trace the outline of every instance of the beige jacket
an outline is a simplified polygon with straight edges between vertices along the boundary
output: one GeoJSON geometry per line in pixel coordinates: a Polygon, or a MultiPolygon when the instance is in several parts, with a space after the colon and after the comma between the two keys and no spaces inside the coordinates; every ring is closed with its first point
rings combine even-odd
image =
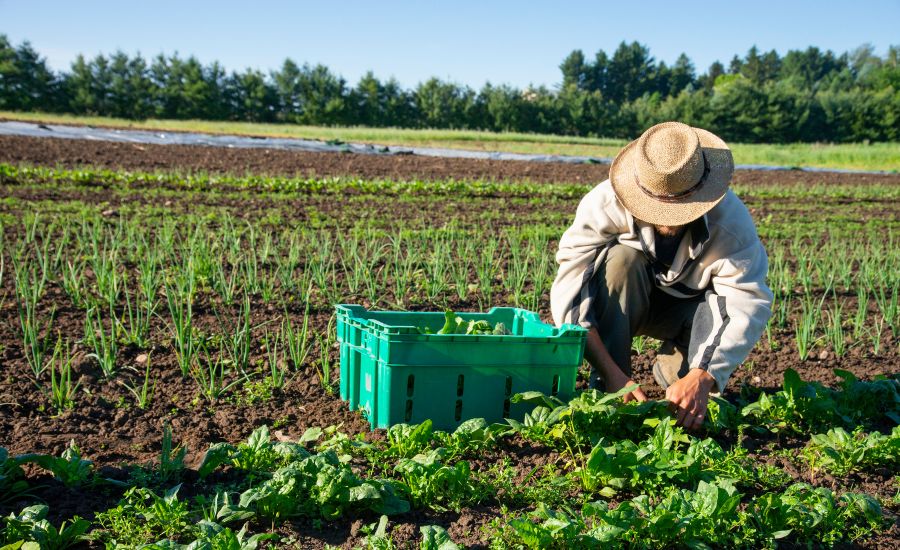
{"type": "MultiPolygon", "coordinates": [[[[679,298],[707,294],[698,318],[705,326],[702,334],[708,334],[699,352],[691,358],[690,368],[703,368],[715,377],[720,392],[724,389],[732,372],[747,356],[760,337],[771,314],[772,293],[765,281],[769,261],[747,209],[730,189],[724,199],[686,232],[670,269],[657,274],[656,285],[662,290],[679,298]]],[[[635,220],[616,198],[610,183],[607,179],[595,187],[580,201],[573,224],[562,236],[556,258],[560,268],[551,289],[551,311],[556,324],[573,323],[590,328],[592,316],[591,278],[603,263],[608,246],[617,243],[644,251],[652,261],[655,257],[653,226],[635,220]]]]}

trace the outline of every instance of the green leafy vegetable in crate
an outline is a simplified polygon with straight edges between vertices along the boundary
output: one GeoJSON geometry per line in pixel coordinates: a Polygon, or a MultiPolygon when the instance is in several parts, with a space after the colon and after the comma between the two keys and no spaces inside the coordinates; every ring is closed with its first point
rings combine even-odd
{"type": "MultiPolygon", "coordinates": [[[[488,322],[484,320],[471,320],[467,321],[450,310],[445,310],[445,324],[436,334],[443,335],[448,334],[471,335],[507,335],[511,334],[503,322],[499,322],[493,326],[488,322]]],[[[425,334],[434,334],[430,328],[426,327],[420,327],[419,331],[425,334]]]]}

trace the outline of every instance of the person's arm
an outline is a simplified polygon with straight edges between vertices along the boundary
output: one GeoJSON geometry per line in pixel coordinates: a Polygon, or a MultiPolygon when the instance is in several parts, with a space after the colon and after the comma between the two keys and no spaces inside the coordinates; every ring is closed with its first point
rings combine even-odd
{"type": "Polygon", "coordinates": [[[570,322],[589,329],[592,323],[591,314],[592,297],[587,284],[603,253],[604,248],[628,227],[627,214],[616,201],[609,180],[598,185],[583,197],[579,204],[572,224],[561,237],[556,257],[558,271],[550,291],[551,314],[557,327],[570,322]]]}
{"type": "Polygon", "coordinates": [[[760,337],[771,312],[772,294],[765,282],[768,263],[764,248],[758,239],[748,246],[732,254],[721,262],[712,278],[713,293],[709,295],[706,303],[700,305],[697,318],[710,327],[710,334],[692,359],[689,373],[667,389],[666,395],[679,424],[689,429],[696,429],[701,425],[707,409],[709,394],[713,391],[723,391],[732,372],[747,356],[760,337]]]}
{"type": "MultiPolygon", "coordinates": [[[[636,384],[633,380],[628,377],[615,362],[607,350],[596,329],[592,326],[588,332],[585,351],[585,358],[603,379],[606,385],[606,391],[613,393],[627,386],[636,384]]],[[[639,401],[647,401],[647,397],[639,387],[624,396],[624,401],[628,402],[635,399],[639,401]]]]}

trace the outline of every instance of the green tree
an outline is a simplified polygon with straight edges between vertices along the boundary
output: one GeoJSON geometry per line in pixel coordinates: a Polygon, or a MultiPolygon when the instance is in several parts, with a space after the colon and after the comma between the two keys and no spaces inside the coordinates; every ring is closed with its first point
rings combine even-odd
{"type": "Polygon", "coordinates": [[[235,72],[227,79],[226,90],[230,119],[253,122],[269,122],[275,120],[277,112],[278,98],[276,89],[267,82],[263,74],[258,70],[247,69],[239,73],[235,72]]]}
{"type": "Polygon", "coordinates": [[[417,86],[414,95],[414,99],[421,127],[436,128],[469,128],[469,114],[474,106],[475,94],[470,88],[452,83],[443,82],[436,78],[431,78],[417,86]]]}
{"type": "Polygon", "coordinates": [[[110,116],[134,119],[143,119],[152,114],[153,110],[152,99],[152,84],[148,75],[146,62],[139,54],[132,58],[120,51],[116,51],[110,58],[109,73],[109,95],[108,110],[105,114],[110,116]]]}
{"type": "Polygon", "coordinates": [[[349,115],[355,123],[370,126],[380,127],[389,126],[391,122],[390,104],[394,99],[390,95],[397,93],[399,87],[388,88],[376,77],[372,71],[368,71],[359,81],[355,87],[349,92],[349,101],[351,108],[349,115]]]}
{"type": "Polygon", "coordinates": [[[823,52],[815,47],[810,47],[805,50],[792,50],[787,52],[781,63],[780,77],[784,79],[796,79],[803,85],[812,89],[821,81],[839,72],[847,66],[846,61],[837,58],[832,51],[823,52]]]}
{"type": "Polygon", "coordinates": [[[416,115],[414,99],[411,92],[403,89],[399,82],[393,77],[384,83],[385,113],[384,126],[407,127],[412,127],[416,125],[416,115]]]}
{"type": "Polygon", "coordinates": [[[222,102],[225,73],[217,63],[206,69],[194,56],[182,60],[177,53],[169,57],[160,54],[154,60],[149,69],[149,76],[154,94],[153,101],[155,108],[155,115],[162,118],[185,119],[222,119],[222,102]]]}
{"type": "Polygon", "coordinates": [[[623,41],[614,53],[609,63],[604,96],[615,102],[631,101],[654,89],[653,77],[655,72],[654,59],[650,56],[648,48],[635,41],[628,45],[623,41]]]}
{"type": "Polygon", "coordinates": [[[702,75],[698,80],[698,85],[708,91],[711,91],[714,85],[716,80],[720,75],[725,74],[725,68],[719,61],[715,61],[710,66],[706,74],[702,75]]]}
{"type": "Polygon", "coordinates": [[[591,68],[586,64],[584,55],[581,49],[575,49],[563,61],[559,67],[563,75],[562,88],[568,88],[570,85],[580,89],[585,89],[589,79],[588,74],[591,68]]]}
{"type": "Polygon", "coordinates": [[[56,110],[57,106],[58,82],[56,76],[47,67],[46,62],[27,40],[14,49],[5,35],[0,34],[0,108],[15,110],[56,110]]]}
{"type": "Polygon", "coordinates": [[[740,67],[740,73],[754,84],[759,85],[770,80],[777,78],[780,67],[780,58],[775,50],[760,55],[755,44],[748,52],[746,57],[740,67]]]}
{"type": "Polygon", "coordinates": [[[278,99],[278,115],[281,120],[291,122],[295,121],[300,117],[302,106],[302,101],[300,85],[301,72],[299,67],[292,59],[288,58],[283,63],[281,69],[273,72],[271,76],[273,81],[278,99]]]}
{"type": "Polygon", "coordinates": [[[99,55],[88,62],[80,53],[72,64],[70,73],[65,82],[66,94],[69,98],[69,108],[77,114],[102,115],[110,113],[113,109],[111,92],[112,74],[108,61],[103,55],[99,55]]]}
{"type": "Polygon", "coordinates": [[[671,96],[677,95],[688,87],[696,85],[696,75],[694,66],[686,54],[682,52],[670,70],[668,85],[668,89],[664,91],[666,96],[671,96]]]}

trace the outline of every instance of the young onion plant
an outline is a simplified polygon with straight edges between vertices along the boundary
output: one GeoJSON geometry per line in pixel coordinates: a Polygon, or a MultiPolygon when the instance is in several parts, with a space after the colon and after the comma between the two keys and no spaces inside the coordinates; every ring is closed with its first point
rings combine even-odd
{"type": "Polygon", "coordinates": [[[281,344],[281,332],[269,333],[267,328],[264,333],[264,347],[266,351],[266,357],[269,368],[267,374],[267,380],[270,387],[279,389],[283,388],[286,380],[286,363],[279,354],[279,347],[281,344]]]}
{"type": "Polygon", "coordinates": [[[252,330],[250,321],[251,305],[249,295],[245,292],[239,307],[238,316],[234,318],[214,307],[214,311],[220,326],[223,328],[222,341],[232,366],[244,375],[249,364],[252,330]]]}
{"type": "Polygon", "coordinates": [[[831,346],[836,356],[840,358],[845,355],[847,347],[846,340],[846,335],[843,326],[843,305],[835,293],[833,306],[828,312],[828,322],[824,328],[825,339],[831,346]]]}
{"type": "Polygon", "coordinates": [[[470,268],[473,261],[475,250],[474,242],[470,239],[462,238],[456,240],[456,260],[450,264],[450,275],[453,287],[459,300],[463,301],[467,298],[469,291],[469,284],[470,268]]]}
{"type": "Polygon", "coordinates": [[[144,410],[150,405],[156,386],[156,381],[151,381],[151,359],[148,353],[145,368],[141,383],[121,381],[119,382],[135,397],[135,404],[139,409],[144,410]]]}
{"type": "Polygon", "coordinates": [[[510,258],[506,281],[507,284],[511,286],[510,290],[513,298],[513,302],[516,307],[524,306],[524,298],[526,282],[532,272],[532,268],[531,264],[532,256],[526,246],[521,236],[512,231],[508,231],[506,237],[510,254],[510,258]]]}
{"type": "Polygon", "coordinates": [[[141,348],[149,347],[150,323],[156,309],[155,297],[144,296],[140,284],[134,294],[134,301],[128,288],[127,277],[125,277],[122,284],[126,302],[122,318],[119,323],[126,341],[141,348]]]}
{"type": "Polygon", "coordinates": [[[45,281],[37,271],[34,265],[26,259],[24,263],[14,262],[17,307],[25,357],[34,377],[35,381],[39,380],[46,367],[45,362],[50,351],[52,326],[55,313],[55,308],[45,320],[38,318],[38,306],[40,299],[43,294],[45,281]]]}
{"type": "Polygon", "coordinates": [[[115,313],[111,306],[109,309],[108,322],[105,323],[101,312],[101,306],[93,306],[86,312],[85,321],[85,344],[93,348],[94,352],[87,356],[96,359],[103,375],[108,380],[116,376],[117,368],[118,345],[115,313]]]}
{"type": "Polygon", "coordinates": [[[71,347],[67,340],[64,345],[62,338],[58,336],[52,357],[49,363],[51,377],[49,397],[52,406],[57,412],[61,413],[74,407],[76,393],[81,383],[72,381],[72,362],[71,347]]]}
{"type": "Polygon", "coordinates": [[[900,289],[896,284],[891,287],[884,284],[880,284],[874,288],[874,296],[884,323],[890,328],[892,334],[896,339],[900,334],[900,289]]]}
{"type": "Polygon", "coordinates": [[[283,343],[283,352],[289,359],[295,370],[299,370],[307,359],[311,349],[309,327],[309,315],[310,303],[308,299],[300,328],[295,327],[286,310],[282,322],[280,339],[283,343]]]}
{"type": "Polygon", "coordinates": [[[84,271],[85,265],[83,261],[76,260],[66,262],[61,269],[61,283],[65,292],[69,297],[76,308],[83,309],[88,308],[89,296],[85,287],[86,285],[84,271]]]}
{"type": "Polygon", "coordinates": [[[804,297],[801,303],[801,311],[797,321],[795,323],[795,339],[798,351],[799,359],[806,360],[815,344],[816,338],[816,332],[820,322],[820,318],[822,314],[822,306],[824,302],[824,296],[817,303],[814,297],[808,295],[804,297]]]}
{"type": "Polygon", "coordinates": [[[229,372],[228,361],[225,356],[225,352],[221,347],[211,354],[208,348],[209,342],[205,342],[200,345],[201,354],[191,363],[190,374],[198,385],[201,396],[212,402],[218,401],[225,393],[245,380],[245,377],[235,377],[229,381],[228,379],[233,373],[229,372]]]}
{"type": "Polygon", "coordinates": [[[493,283],[494,279],[499,273],[499,263],[496,257],[499,247],[499,240],[495,237],[487,237],[482,244],[481,252],[475,265],[478,282],[479,297],[478,295],[479,309],[483,310],[492,303],[493,293],[493,283]]]}
{"type": "Polygon", "coordinates": [[[318,376],[321,384],[329,394],[333,393],[334,389],[331,382],[332,368],[332,364],[329,355],[329,351],[334,345],[336,341],[334,330],[334,324],[335,318],[333,315],[329,321],[324,335],[315,334],[320,352],[319,362],[316,366],[318,376]]]}
{"type": "Polygon", "coordinates": [[[197,347],[193,326],[193,299],[196,287],[196,281],[192,264],[188,259],[186,268],[170,281],[166,279],[164,290],[171,320],[171,328],[177,360],[183,377],[188,377],[192,370],[197,347]]]}

